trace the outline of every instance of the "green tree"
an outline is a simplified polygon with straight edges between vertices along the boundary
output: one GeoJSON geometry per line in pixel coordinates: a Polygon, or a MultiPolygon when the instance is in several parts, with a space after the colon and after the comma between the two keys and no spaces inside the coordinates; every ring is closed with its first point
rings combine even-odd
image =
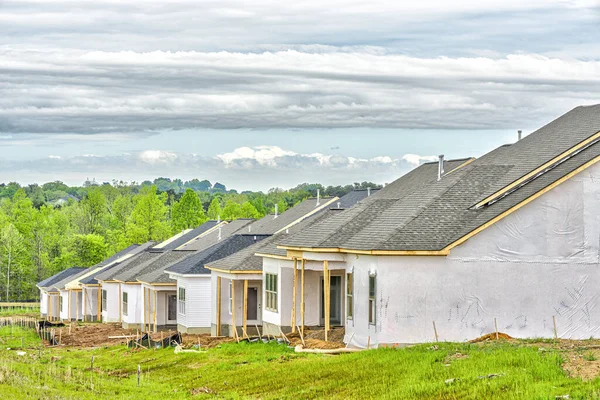
{"type": "Polygon", "coordinates": [[[150,240],[163,240],[167,238],[171,231],[167,220],[168,208],[166,205],[167,197],[166,193],[157,194],[156,186],[152,186],[143,188],[138,195],[133,198],[134,206],[127,229],[128,233],[128,238],[134,243],[143,243],[150,240]]]}
{"type": "Polygon", "coordinates": [[[103,260],[107,254],[107,246],[103,236],[95,234],[85,234],[87,235],[78,234],[73,237],[72,246],[73,252],[75,255],[75,261],[76,265],[86,267],[91,266],[103,260]]]}
{"type": "Polygon", "coordinates": [[[241,218],[251,218],[256,219],[260,217],[260,215],[258,211],[251,202],[247,201],[241,205],[241,218]]]}
{"type": "Polygon", "coordinates": [[[223,209],[222,214],[222,219],[227,220],[234,220],[242,217],[242,209],[241,205],[231,200],[228,200],[223,209]]]}
{"type": "Polygon", "coordinates": [[[23,244],[24,239],[22,235],[11,222],[0,231],[0,236],[1,254],[5,272],[5,283],[6,301],[10,301],[10,284],[11,274],[14,274],[14,268],[20,266],[20,261],[25,250],[23,244]]]}
{"type": "Polygon", "coordinates": [[[222,212],[221,205],[219,200],[216,196],[211,202],[209,207],[208,210],[207,214],[210,219],[215,220],[221,217],[222,212]]]}
{"type": "Polygon", "coordinates": [[[188,188],[180,200],[173,205],[171,216],[172,231],[176,233],[189,228],[195,228],[199,226],[207,220],[207,218],[204,212],[202,205],[198,196],[192,189],[188,188]]]}
{"type": "Polygon", "coordinates": [[[80,205],[82,212],[83,222],[84,226],[82,231],[87,234],[88,233],[97,234],[103,231],[102,223],[107,211],[107,203],[106,198],[101,188],[96,186],[91,186],[85,198],[81,200],[80,205]]]}

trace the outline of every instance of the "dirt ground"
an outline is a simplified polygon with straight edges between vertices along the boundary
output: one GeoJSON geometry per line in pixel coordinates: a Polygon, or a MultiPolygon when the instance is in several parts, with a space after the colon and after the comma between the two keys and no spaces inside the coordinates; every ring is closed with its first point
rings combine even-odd
{"type": "Polygon", "coordinates": [[[122,336],[135,335],[137,331],[123,329],[120,324],[104,323],[85,324],[81,325],[73,323],[70,329],[68,324],[60,328],[55,328],[55,333],[59,340],[61,346],[84,347],[94,347],[124,344],[127,342],[128,338],[119,338],[109,339],[109,336],[122,336]]]}

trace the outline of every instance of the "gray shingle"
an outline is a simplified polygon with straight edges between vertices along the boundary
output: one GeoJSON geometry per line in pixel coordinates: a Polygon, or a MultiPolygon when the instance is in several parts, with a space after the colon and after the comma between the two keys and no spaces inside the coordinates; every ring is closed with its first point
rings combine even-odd
{"type": "Polygon", "coordinates": [[[41,289],[48,291],[52,289],[59,289],[63,287],[67,283],[79,274],[87,270],[87,268],[79,267],[71,267],[60,272],[38,283],[37,286],[41,289]]]}
{"type": "Polygon", "coordinates": [[[221,229],[216,229],[206,235],[191,241],[182,246],[179,247],[178,250],[191,250],[200,251],[210,247],[218,243],[224,239],[231,236],[236,233],[245,233],[247,230],[247,226],[256,220],[251,219],[237,219],[221,226],[221,229]],[[220,233],[220,239],[218,238],[220,233]]]}
{"type": "Polygon", "coordinates": [[[477,210],[471,208],[475,204],[600,131],[600,104],[575,109],[514,144],[500,147],[465,166],[445,175],[441,181],[437,180],[437,163],[425,164],[407,174],[354,207],[293,236],[281,240],[279,244],[292,247],[335,248],[366,250],[441,250],[452,243],[575,169],[600,154],[600,144],[595,144],[535,179],[497,202],[477,210]]]}

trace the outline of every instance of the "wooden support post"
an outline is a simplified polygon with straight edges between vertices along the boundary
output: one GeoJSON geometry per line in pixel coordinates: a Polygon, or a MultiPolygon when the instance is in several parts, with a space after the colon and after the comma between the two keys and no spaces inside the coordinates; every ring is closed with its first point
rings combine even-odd
{"type": "Polygon", "coordinates": [[[499,335],[497,322],[497,318],[494,318],[495,330],[495,334],[496,340],[499,340],[499,335]]]}
{"type": "Polygon", "coordinates": [[[154,333],[158,332],[157,331],[157,292],[158,291],[154,290],[154,308],[153,312],[154,326],[154,333]]]}
{"type": "Polygon", "coordinates": [[[294,258],[293,263],[293,269],[294,267],[293,276],[293,291],[292,306],[291,321],[291,325],[292,333],[295,333],[296,329],[296,308],[297,286],[297,263],[298,259],[294,258]]]}
{"type": "Polygon", "coordinates": [[[235,316],[236,314],[235,309],[236,311],[235,294],[235,280],[231,279],[231,294],[232,298],[231,302],[232,302],[231,310],[232,314],[232,325],[234,333],[234,338],[237,338],[237,333],[236,320],[235,316]]]}
{"type": "Polygon", "coordinates": [[[326,259],[324,262],[324,298],[325,302],[324,306],[325,310],[325,341],[328,341],[328,335],[330,327],[330,280],[329,276],[330,276],[328,265],[328,261],[326,259]]]}
{"type": "Polygon", "coordinates": [[[67,295],[68,301],[68,319],[70,322],[72,318],[71,309],[71,292],[72,291],[68,290],[68,297],[67,295]]]}
{"type": "Polygon", "coordinates": [[[50,295],[48,295],[48,307],[46,320],[51,321],[52,309],[52,296],[50,295]]]}
{"type": "Polygon", "coordinates": [[[555,316],[553,316],[553,320],[554,334],[555,339],[558,339],[557,329],[556,320],[555,316]]]}
{"type": "Polygon", "coordinates": [[[79,308],[79,292],[75,292],[76,302],[76,307],[75,320],[78,321],[78,316],[79,316],[78,312],[79,308]]]}
{"type": "Polygon", "coordinates": [[[433,325],[434,333],[435,337],[435,341],[438,342],[439,339],[437,330],[436,326],[435,321],[432,321],[433,325]]]}
{"type": "Polygon", "coordinates": [[[87,311],[86,302],[86,297],[85,295],[86,291],[85,287],[82,287],[82,292],[83,312],[82,320],[85,322],[86,316],[86,309],[87,311]]]}
{"type": "Polygon", "coordinates": [[[217,297],[216,301],[217,305],[217,313],[216,330],[216,334],[217,336],[221,336],[221,282],[222,278],[220,277],[221,276],[217,277],[217,294],[216,292],[217,297]]]}
{"type": "Polygon", "coordinates": [[[301,264],[301,269],[302,267],[301,274],[301,335],[304,335],[305,319],[305,261],[306,260],[302,259],[301,264]]]}
{"type": "Polygon", "coordinates": [[[97,321],[100,322],[101,322],[102,302],[102,290],[100,284],[97,289],[97,303],[98,301],[97,308],[97,321]]]}
{"type": "Polygon", "coordinates": [[[144,287],[144,332],[149,332],[150,322],[150,309],[149,300],[148,289],[144,287]]]}
{"type": "Polygon", "coordinates": [[[243,310],[243,332],[247,337],[247,319],[248,299],[248,281],[246,278],[244,281],[244,290],[243,303],[244,301],[243,310]]]}
{"type": "Polygon", "coordinates": [[[119,308],[119,322],[122,322],[122,288],[120,282],[119,284],[119,296],[118,300],[119,308]]]}

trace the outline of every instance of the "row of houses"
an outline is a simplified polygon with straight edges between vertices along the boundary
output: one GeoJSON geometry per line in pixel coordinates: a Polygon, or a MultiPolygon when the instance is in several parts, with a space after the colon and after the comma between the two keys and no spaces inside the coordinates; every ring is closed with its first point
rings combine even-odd
{"type": "Polygon", "coordinates": [[[324,327],[326,335],[334,327],[345,327],[345,342],[354,347],[381,346],[437,340],[461,341],[499,330],[515,337],[559,337],[579,339],[599,336],[600,306],[597,287],[600,283],[600,165],[600,105],[576,108],[513,144],[502,146],[479,158],[468,158],[425,163],[380,190],[354,191],[341,198],[311,198],[284,212],[258,220],[210,221],[195,229],[184,231],[164,242],[134,245],[90,268],[71,268],[39,283],[42,315],[49,319],[120,322],[123,326],[151,331],[174,325],[181,332],[242,336],[258,330],[275,333],[324,327]]]}

